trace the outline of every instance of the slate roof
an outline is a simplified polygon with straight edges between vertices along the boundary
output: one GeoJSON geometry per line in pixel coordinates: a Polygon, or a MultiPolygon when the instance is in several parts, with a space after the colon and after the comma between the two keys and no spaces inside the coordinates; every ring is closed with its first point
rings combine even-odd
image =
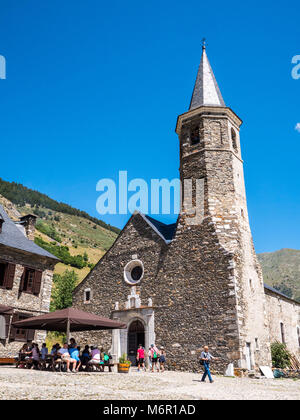
{"type": "Polygon", "coordinates": [[[224,107],[226,106],[221,93],[210,64],[207,55],[205,46],[203,46],[203,51],[201,60],[196,80],[192,97],[189,110],[192,110],[201,106],[220,106],[224,107]]]}
{"type": "Polygon", "coordinates": [[[140,213],[141,215],[144,219],[152,228],[158,235],[162,237],[166,243],[167,243],[171,242],[174,236],[176,229],[177,224],[176,223],[170,224],[166,224],[155,219],[147,215],[144,215],[140,213]]]}
{"type": "Polygon", "coordinates": [[[58,258],[53,255],[40,247],[26,237],[9,217],[5,211],[2,205],[0,205],[0,219],[2,218],[4,221],[0,235],[0,244],[4,245],[8,247],[20,250],[34,254],[54,259],[59,261],[58,258]]]}
{"type": "Polygon", "coordinates": [[[264,288],[283,297],[296,303],[300,305],[300,302],[296,301],[293,299],[289,297],[281,292],[266,284],[264,284],[264,288]]]}

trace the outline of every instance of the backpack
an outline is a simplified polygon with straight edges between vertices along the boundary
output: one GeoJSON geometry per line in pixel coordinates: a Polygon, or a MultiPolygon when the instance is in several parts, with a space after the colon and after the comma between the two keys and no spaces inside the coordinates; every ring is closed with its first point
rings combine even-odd
{"type": "MultiPolygon", "coordinates": [[[[201,366],[204,366],[204,363],[205,361],[201,359],[200,358],[199,362],[201,366]]],[[[205,358],[206,358],[208,354],[208,353],[205,354],[204,352],[205,358]]]]}
{"type": "Polygon", "coordinates": [[[153,358],[157,358],[158,356],[156,351],[154,351],[153,356],[153,358]]]}
{"type": "Polygon", "coordinates": [[[109,357],[106,353],[104,356],[104,361],[109,361],[109,357]]]}

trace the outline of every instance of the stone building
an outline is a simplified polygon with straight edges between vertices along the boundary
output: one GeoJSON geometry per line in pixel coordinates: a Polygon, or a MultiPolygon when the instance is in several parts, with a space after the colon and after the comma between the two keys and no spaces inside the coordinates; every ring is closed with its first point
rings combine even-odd
{"type": "Polygon", "coordinates": [[[0,358],[10,357],[15,356],[23,343],[29,340],[33,340],[39,343],[43,342],[45,338],[45,333],[40,331],[17,329],[12,326],[12,322],[45,313],[49,311],[54,266],[58,262],[57,258],[38,246],[33,242],[34,236],[36,216],[32,215],[28,215],[20,218],[19,222],[13,222],[8,216],[3,207],[0,204],[0,358]]]}
{"type": "Polygon", "coordinates": [[[150,217],[137,213],[132,216],[113,245],[92,271],[76,289],[74,295],[73,306],[126,322],[128,329],[109,333],[90,333],[81,335],[81,341],[102,343],[117,358],[123,353],[127,353],[134,364],[137,345],[142,344],[147,348],[153,343],[167,348],[169,369],[199,369],[197,349],[205,344],[209,345],[212,353],[220,358],[215,367],[222,371],[230,362],[239,368],[253,369],[257,365],[271,365],[270,339],[281,338],[277,331],[281,322],[287,324],[291,323],[292,336],[288,338],[288,330],[286,324],[286,341],[299,349],[299,305],[270,290],[265,291],[261,268],[255,253],[249,223],[246,198],[240,140],[241,119],[225,104],[207,57],[205,45],[189,109],[177,119],[176,132],[179,138],[181,181],[192,180],[184,190],[184,195],[193,194],[191,202],[184,197],[181,211],[176,224],[166,225],[150,217]],[[290,317],[272,315],[273,311],[277,312],[280,300],[283,313],[287,305],[290,317]],[[277,306],[272,306],[274,298],[277,306]]]}
{"type": "Polygon", "coordinates": [[[293,300],[269,286],[265,285],[265,291],[267,306],[267,321],[269,329],[270,339],[271,343],[276,341],[285,343],[288,349],[299,358],[300,354],[300,306],[299,302],[293,300]]]}

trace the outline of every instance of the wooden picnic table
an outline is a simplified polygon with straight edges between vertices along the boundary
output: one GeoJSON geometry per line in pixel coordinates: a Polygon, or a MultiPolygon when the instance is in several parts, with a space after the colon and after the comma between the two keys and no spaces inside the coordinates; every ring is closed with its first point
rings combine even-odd
{"type": "MultiPolygon", "coordinates": [[[[55,355],[49,354],[45,356],[45,359],[40,359],[36,369],[43,370],[49,370],[55,372],[55,371],[64,372],[66,371],[66,362],[59,355],[55,355]]],[[[104,372],[106,367],[111,374],[113,368],[115,363],[102,363],[104,364],[96,363],[90,363],[88,362],[80,367],[82,370],[88,372],[104,372]]],[[[18,360],[16,364],[17,368],[21,366],[28,369],[32,368],[33,364],[33,358],[27,358],[24,360],[18,360]]]]}

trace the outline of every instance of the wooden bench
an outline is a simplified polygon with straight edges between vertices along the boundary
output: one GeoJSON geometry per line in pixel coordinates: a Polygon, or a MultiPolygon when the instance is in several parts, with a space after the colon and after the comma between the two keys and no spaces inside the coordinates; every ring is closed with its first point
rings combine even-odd
{"type": "Polygon", "coordinates": [[[0,358],[0,365],[12,365],[16,363],[16,362],[15,358],[0,358]]]}
{"type": "Polygon", "coordinates": [[[112,372],[112,367],[114,367],[114,364],[112,363],[99,364],[97,363],[87,363],[85,370],[89,372],[93,372],[95,371],[99,372],[103,372],[105,371],[105,367],[107,367],[109,372],[112,372]]]}
{"type": "Polygon", "coordinates": [[[18,360],[16,363],[16,368],[22,367],[27,369],[31,369],[32,365],[33,367],[33,363],[32,359],[26,359],[24,360],[18,360]]]}
{"type": "Polygon", "coordinates": [[[101,365],[103,368],[103,372],[105,371],[105,367],[108,367],[108,371],[111,372],[112,372],[112,367],[114,367],[114,364],[112,363],[109,363],[101,365]]]}

